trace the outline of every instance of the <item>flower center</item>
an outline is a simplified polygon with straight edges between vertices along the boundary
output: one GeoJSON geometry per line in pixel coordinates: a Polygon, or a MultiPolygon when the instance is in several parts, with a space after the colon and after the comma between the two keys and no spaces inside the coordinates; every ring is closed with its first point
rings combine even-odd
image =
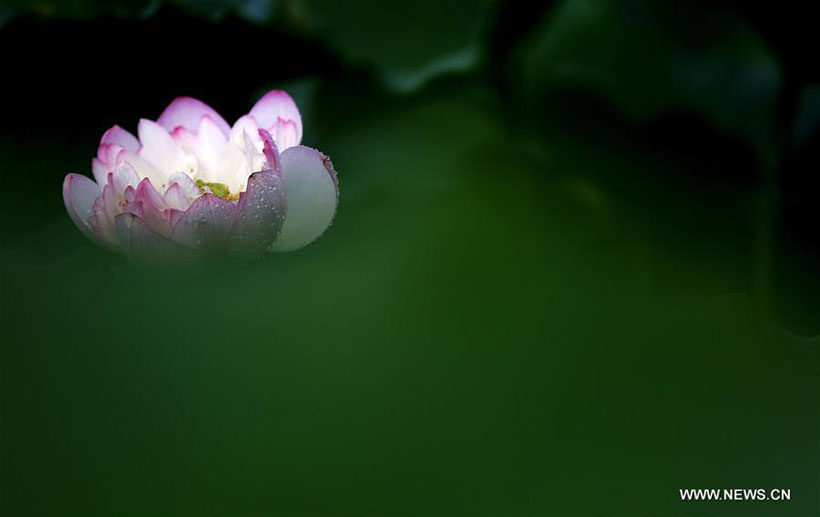
{"type": "Polygon", "coordinates": [[[236,201],[239,197],[239,193],[231,193],[229,189],[225,184],[217,182],[206,182],[202,180],[196,180],[196,184],[200,189],[202,193],[210,193],[230,201],[236,201]]]}

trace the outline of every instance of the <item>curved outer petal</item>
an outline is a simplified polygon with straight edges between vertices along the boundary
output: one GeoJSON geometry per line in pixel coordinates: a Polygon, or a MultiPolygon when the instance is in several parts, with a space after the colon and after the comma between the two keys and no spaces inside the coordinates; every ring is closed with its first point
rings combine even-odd
{"type": "Polygon", "coordinates": [[[104,133],[101,139],[100,146],[114,144],[133,153],[139,150],[140,146],[139,140],[134,135],[115,124],[104,133]]]}
{"type": "Polygon", "coordinates": [[[218,254],[224,250],[228,233],[234,220],[236,205],[209,192],[198,197],[185,212],[179,217],[174,216],[172,220],[173,228],[171,238],[181,244],[208,254],[218,254]]]}
{"type": "Polygon", "coordinates": [[[115,217],[116,237],[124,253],[132,262],[160,266],[183,262],[192,262],[197,259],[196,254],[191,250],[150,230],[140,218],[130,213],[123,213],[115,217]]]}
{"type": "Polygon", "coordinates": [[[88,237],[94,241],[99,242],[89,222],[89,218],[93,215],[93,208],[95,200],[101,195],[101,189],[98,184],[86,177],[81,175],[72,173],[66,176],[63,183],[63,197],[65,205],[70,217],[77,227],[88,237]]]}
{"type": "Polygon", "coordinates": [[[314,149],[297,145],[286,150],[280,154],[282,179],[287,203],[287,211],[284,224],[279,236],[271,247],[271,251],[289,251],[303,247],[319,237],[331,223],[336,211],[338,196],[336,174],[329,159],[314,149]]]}
{"type": "Polygon", "coordinates": [[[270,170],[253,173],[249,178],[247,190],[241,194],[237,207],[235,220],[228,239],[228,249],[238,254],[255,255],[267,250],[280,234],[286,217],[286,199],[281,176],[278,171],[270,170]]]}
{"type": "MultiPolygon", "coordinates": [[[[301,142],[303,131],[302,121],[301,116],[297,107],[290,95],[283,91],[279,90],[272,90],[266,94],[254,105],[249,113],[255,120],[260,128],[272,130],[277,123],[285,123],[290,120],[294,125],[293,129],[295,132],[295,143],[292,145],[297,145],[301,142]]],[[[283,142],[276,141],[282,151],[286,148],[283,142]]]]}
{"type": "Polygon", "coordinates": [[[170,132],[174,130],[178,127],[182,127],[193,133],[197,133],[203,115],[210,117],[216,124],[227,139],[230,132],[230,126],[215,110],[203,102],[190,97],[176,97],[163,112],[157,120],[158,124],[170,132]]]}

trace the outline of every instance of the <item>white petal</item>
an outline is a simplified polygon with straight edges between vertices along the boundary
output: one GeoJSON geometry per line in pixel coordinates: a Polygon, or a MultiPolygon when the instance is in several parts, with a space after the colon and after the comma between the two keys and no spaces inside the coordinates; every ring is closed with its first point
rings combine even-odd
{"type": "Polygon", "coordinates": [[[120,154],[121,162],[130,164],[137,173],[140,179],[148,178],[157,189],[161,192],[168,186],[168,173],[155,167],[149,162],[136,155],[125,152],[120,154]]]}
{"type": "Polygon", "coordinates": [[[256,139],[256,143],[257,149],[261,150],[262,145],[261,141],[258,137],[258,129],[259,127],[255,120],[251,116],[245,115],[237,120],[230,132],[230,142],[240,147],[244,147],[244,135],[246,134],[256,139]]]}
{"type": "Polygon", "coordinates": [[[222,156],[225,152],[229,141],[218,125],[205,115],[201,121],[196,133],[192,133],[181,127],[177,128],[172,135],[184,151],[196,157],[198,174],[204,177],[213,177],[218,167],[222,156]]]}
{"type": "Polygon", "coordinates": [[[175,172],[170,174],[168,179],[169,185],[176,183],[180,186],[182,190],[189,198],[194,199],[202,193],[193,180],[187,174],[180,172],[175,172]]]}
{"type": "Polygon", "coordinates": [[[163,197],[165,203],[170,209],[184,211],[189,207],[192,202],[192,200],[184,191],[180,186],[179,183],[173,183],[166,191],[163,197]]]}
{"type": "Polygon", "coordinates": [[[287,207],[284,225],[279,236],[271,248],[272,251],[289,251],[303,247],[319,237],[331,223],[336,211],[338,197],[335,174],[329,161],[316,150],[302,146],[296,146],[288,149],[281,153],[281,167],[287,207]]]}
{"type": "Polygon", "coordinates": [[[166,174],[177,171],[189,172],[196,168],[196,161],[192,156],[186,155],[171,135],[161,126],[156,123],[146,119],[141,119],[138,126],[138,133],[142,147],[137,154],[158,169],[166,174]]]}
{"type": "Polygon", "coordinates": [[[280,151],[282,151],[299,144],[301,138],[298,132],[299,131],[295,123],[289,120],[285,121],[280,119],[270,130],[271,133],[280,151]]]}
{"type": "Polygon", "coordinates": [[[140,177],[133,166],[127,162],[121,162],[111,173],[111,179],[114,190],[118,195],[122,195],[128,186],[132,186],[136,188],[140,181],[140,177]]]}

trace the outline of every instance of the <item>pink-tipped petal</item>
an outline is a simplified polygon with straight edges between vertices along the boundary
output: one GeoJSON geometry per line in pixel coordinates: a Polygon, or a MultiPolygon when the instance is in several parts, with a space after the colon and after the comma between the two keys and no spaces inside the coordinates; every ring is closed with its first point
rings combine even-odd
{"type": "Polygon", "coordinates": [[[129,186],[125,189],[124,194],[124,198],[126,205],[133,202],[136,198],[136,188],[133,186],[129,186]]]}
{"type": "Polygon", "coordinates": [[[280,171],[281,167],[280,160],[280,155],[276,144],[269,132],[264,129],[259,129],[258,134],[263,143],[263,153],[266,159],[266,170],[280,171]]]}
{"type": "Polygon", "coordinates": [[[131,154],[131,152],[119,145],[114,143],[103,143],[98,148],[97,157],[101,163],[108,167],[109,173],[119,162],[121,157],[127,154],[131,154]]]}
{"type": "Polygon", "coordinates": [[[192,152],[194,145],[195,145],[196,135],[192,132],[180,126],[170,132],[171,136],[177,143],[181,148],[187,151],[192,152]]]}
{"type": "Polygon", "coordinates": [[[203,102],[190,97],[176,97],[171,103],[163,112],[157,120],[157,123],[169,132],[174,130],[178,127],[182,127],[195,134],[199,127],[202,117],[207,116],[212,119],[226,138],[230,133],[230,126],[215,110],[203,102]]]}
{"type": "MultiPolygon", "coordinates": [[[[283,91],[279,90],[272,90],[263,96],[253,107],[249,113],[255,120],[259,127],[271,130],[277,123],[279,119],[286,121],[290,121],[294,124],[295,134],[295,143],[292,145],[297,145],[301,142],[302,134],[302,121],[301,116],[297,107],[290,95],[283,91]]],[[[283,150],[287,147],[281,142],[277,141],[281,150],[283,150]]]]}
{"type": "Polygon", "coordinates": [[[284,224],[279,236],[271,248],[272,251],[289,251],[303,247],[319,237],[331,223],[335,214],[338,200],[338,194],[335,173],[329,159],[314,149],[302,146],[296,146],[288,149],[281,153],[281,171],[287,206],[287,211],[284,224]]]}
{"type": "Polygon", "coordinates": [[[122,213],[115,218],[115,224],[117,240],[126,256],[134,263],[157,266],[164,266],[196,261],[197,257],[194,252],[153,231],[136,215],[129,213],[122,213]]]}
{"type": "Polygon", "coordinates": [[[210,193],[206,193],[197,198],[173,226],[172,237],[174,241],[208,254],[215,254],[224,251],[227,235],[233,222],[236,205],[224,199],[210,193]]]}
{"type": "Polygon", "coordinates": [[[301,140],[296,124],[291,120],[278,119],[277,123],[271,128],[272,134],[280,149],[284,150],[299,144],[301,140]]]}
{"type": "Polygon", "coordinates": [[[96,198],[100,196],[101,192],[101,187],[96,183],[84,176],[77,174],[69,174],[64,178],[63,189],[63,197],[66,208],[73,222],[83,233],[94,241],[98,240],[89,222],[89,218],[93,215],[93,206],[96,198]]]}
{"type": "Polygon", "coordinates": [[[109,129],[103,134],[100,145],[109,145],[114,144],[133,153],[140,149],[140,145],[139,141],[134,135],[117,125],[115,125],[109,129]]]}
{"type": "Polygon", "coordinates": [[[149,179],[145,178],[139,182],[136,193],[136,200],[149,203],[157,209],[162,210],[166,208],[164,201],[161,195],[153,185],[149,179]]]}
{"type": "Polygon", "coordinates": [[[157,191],[147,178],[142,180],[136,190],[136,195],[132,205],[132,212],[139,216],[152,231],[166,237],[171,236],[171,225],[167,213],[168,207],[163,198],[157,191]]]}
{"type": "Polygon", "coordinates": [[[286,200],[281,175],[278,171],[271,170],[253,173],[249,178],[247,190],[241,194],[238,202],[235,221],[231,230],[228,245],[232,252],[242,255],[256,255],[268,249],[280,234],[285,220],[286,212],[286,200]]]}

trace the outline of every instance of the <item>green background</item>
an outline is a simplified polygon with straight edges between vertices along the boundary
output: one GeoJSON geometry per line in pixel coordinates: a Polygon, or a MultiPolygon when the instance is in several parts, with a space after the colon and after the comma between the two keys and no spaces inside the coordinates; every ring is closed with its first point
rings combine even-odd
{"type": "Polygon", "coordinates": [[[75,131],[17,130],[7,117],[0,145],[4,190],[0,276],[0,514],[515,513],[816,513],[820,508],[819,294],[816,196],[779,179],[785,173],[816,182],[817,162],[807,161],[797,128],[803,119],[815,136],[808,84],[791,82],[790,69],[743,18],[724,10],[665,13],[639,2],[617,15],[617,4],[569,1],[528,14],[486,2],[398,8],[398,13],[356,2],[344,13],[333,2],[171,2],[137,12],[87,1],[9,9],[3,45],[28,41],[28,29],[78,31],[111,23],[148,33],[167,20],[184,20],[217,37],[231,27],[316,47],[332,66],[284,64],[284,72],[253,73],[234,91],[224,84],[196,91],[232,122],[269,86],[289,89],[305,115],[305,142],[332,157],[340,178],[340,211],[326,235],[305,249],[240,266],[210,265],[192,270],[141,270],[85,241],[64,212],[59,187],[65,172],[85,172],[102,130],[116,122],[132,130],[138,116],[155,117],[185,83],[141,84],[146,97],[90,107],[75,131]],[[791,488],[790,502],[681,502],[681,488],[791,488]],[[423,29],[437,33],[426,44],[401,44],[423,29]],[[790,94],[795,108],[784,118],[779,107],[790,94]],[[668,17],[681,34],[662,30],[668,17]],[[226,110],[217,100],[236,96],[226,110]],[[428,9],[451,9],[433,18],[428,9]]]}

